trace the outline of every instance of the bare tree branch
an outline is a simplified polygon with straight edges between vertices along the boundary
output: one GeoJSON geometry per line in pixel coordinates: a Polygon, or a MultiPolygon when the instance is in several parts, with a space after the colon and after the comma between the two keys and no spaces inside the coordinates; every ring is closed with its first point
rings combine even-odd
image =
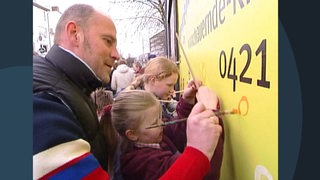
{"type": "Polygon", "coordinates": [[[149,38],[153,36],[157,33],[165,29],[166,21],[166,15],[164,7],[165,7],[165,0],[113,0],[111,1],[114,5],[122,8],[124,13],[121,14],[117,17],[112,19],[117,23],[121,24],[122,32],[128,40],[132,37],[139,37],[140,39],[138,43],[142,43],[144,47],[149,47],[149,38]]]}
{"type": "Polygon", "coordinates": [[[123,21],[124,20],[128,20],[131,25],[139,27],[136,29],[138,30],[142,30],[139,28],[150,28],[163,29],[165,24],[166,20],[164,9],[164,1],[160,0],[114,0],[113,3],[116,4],[121,4],[125,7],[127,7],[127,10],[132,12],[133,10],[135,15],[131,17],[117,18],[115,20],[123,21]]]}

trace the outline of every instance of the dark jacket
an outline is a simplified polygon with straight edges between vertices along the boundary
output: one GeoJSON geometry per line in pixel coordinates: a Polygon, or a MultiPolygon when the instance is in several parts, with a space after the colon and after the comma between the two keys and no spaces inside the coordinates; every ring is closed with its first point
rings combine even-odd
{"type": "Polygon", "coordinates": [[[52,111],[47,111],[41,108],[34,108],[34,126],[38,126],[34,129],[34,154],[45,150],[61,143],[77,139],[83,139],[89,142],[91,147],[91,151],[99,161],[102,167],[106,169],[107,158],[104,138],[99,129],[99,124],[96,112],[96,109],[90,98],[91,92],[103,84],[96,77],[82,62],[72,55],[55,45],[54,45],[47,54],[45,58],[39,57],[34,57],[33,64],[33,82],[34,104],[52,108],[52,111]],[[51,128],[46,130],[46,132],[39,126],[44,125],[46,120],[52,119],[54,121],[53,117],[59,115],[58,113],[65,113],[66,115],[59,120],[62,122],[51,122],[54,124],[70,124],[70,126],[59,127],[60,129],[51,128]],[[72,113],[73,116],[67,116],[68,111],[72,113]],[[41,137],[44,133],[47,137],[41,137]]]}

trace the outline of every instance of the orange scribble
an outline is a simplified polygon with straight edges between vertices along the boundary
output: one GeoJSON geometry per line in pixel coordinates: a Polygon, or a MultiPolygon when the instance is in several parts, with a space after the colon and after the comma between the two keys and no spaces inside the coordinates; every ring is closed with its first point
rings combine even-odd
{"type": "Polygon", "coordinates": [[[243,116],[246,116],[248,114],[249,108],[249,104],[246,96],[242,96],[242,97],[238,104],[238,113],[243,116]],[[242,112],[240,107],[242,103],[245,103],[247,108],[246,107],[246,111],[244,113],[242,112]]]}

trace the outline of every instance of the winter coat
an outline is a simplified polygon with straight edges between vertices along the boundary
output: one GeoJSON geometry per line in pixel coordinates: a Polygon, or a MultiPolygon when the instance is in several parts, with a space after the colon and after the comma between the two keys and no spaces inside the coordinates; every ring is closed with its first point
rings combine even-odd
{"type": "Polygon", "coordinates": [[[117,94],[118,93],[125,88],[130,85],[130,83],[134,80],[135,76],[134,71],[131,69],[125,64],[122,64],[117,67],[112,76],[111,85],[111,87],[114,91],[115,89],[117,94]]]}
{"type": "MultiPolygon", "coordinates": [[[[100,163],[106,170],[107,164],[107,159],[105,139],[101,131],[99,131],[99,123],[95,107],[89,96],[91,92],[102,85],[101,81],[96,78],[96,77],[87,66],[74,56],[55,45],[50,50],[45,58],[39,57],[34,57],[33,64],[33,111],[33,152],[34,174],[34,179],[41,177],[46,178],[62,175],[63,171],[69,168],[64,166],[67,162],[71,163],[81,169],[81,164],[87,164],[91,162],[92,167],[87,172],[87,176],[96,170],[103,174],[107,174],[101,170],[100,163]],[[70,148],[78,149],[77,153],[63,154],[69,152],[70,148]],[[62,156],[57,156],[60,152],[62,156]],[[50,173],[50,170],[55,171],[50,173]],[[52,153],[53,149],[55,153],[52,153]]],[[[78,174],[73,174],[74,178],[78,174]]]]}

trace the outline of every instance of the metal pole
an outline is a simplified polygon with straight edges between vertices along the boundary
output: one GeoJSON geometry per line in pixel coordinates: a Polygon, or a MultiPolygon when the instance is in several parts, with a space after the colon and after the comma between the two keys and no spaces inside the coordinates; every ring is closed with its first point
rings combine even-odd
{"type": "Polygon", "coordinates": [[[49,48],[47,48],[48,51],[51,47],[51,40],[50,27],[49,18],[49,14],[50,10],[49,12],[48,10],[47,15],[48,29],[47,31],[48,33],[49,44],[49,48]]]}

